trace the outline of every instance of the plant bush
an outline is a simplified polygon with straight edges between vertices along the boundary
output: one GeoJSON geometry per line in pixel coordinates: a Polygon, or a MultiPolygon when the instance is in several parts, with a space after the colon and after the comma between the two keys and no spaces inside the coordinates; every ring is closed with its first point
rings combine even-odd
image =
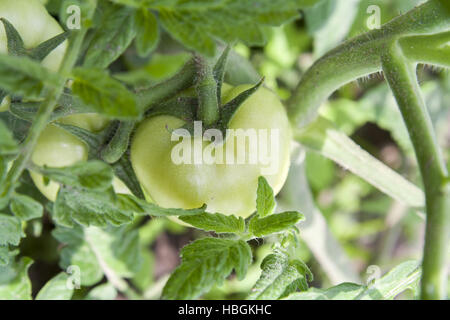
{"type": "Polygon", "coordinates": [[[450,8],[446,0],[411,1],[319,0],[208,0],[114,0],[0,0],[0,299],[114,299],[120,295],[129,299],[371,299],[415,298],[444,300],[448,295],[448,258],[450,226],[449,127],[450,78],[445,69],[450,67],[450,8]],[[278,165],[276,172],[265,172],[259,163],[240,164],[236,148],[224,149],[238,138],[229,129],[280,130],[272,144],[243,142],[249,158],[256,157],[258,148],[276,153],[264,165],[278,165]],[[236,162],[208,164],[190,163],[172,163],[175,136],[186,147],[230,156],[236,162]],[[160,253],[161,246],[168,246],[176,259],[160,253]],[[425,225],[423,250],[419,231],[425,225]]]}

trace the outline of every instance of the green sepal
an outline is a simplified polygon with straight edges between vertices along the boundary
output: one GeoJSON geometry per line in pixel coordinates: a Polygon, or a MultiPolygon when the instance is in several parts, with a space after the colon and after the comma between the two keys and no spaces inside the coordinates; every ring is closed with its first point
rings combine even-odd
{"type": "Polygon", "coordinates": [[[69,37],[71,33],[70,31],[66,31],[50,39],[43,42],[36,47],[30,50],[29,51],[28,55],[33,59],[38,61],[42,61],[44,59],[55,49],[61,44],[69,37]]]}
{"type": "Polygon", "coordinates": [[[187,122],[194,120],[195,114],[198,104],[198,99],[190,97],[177,97],[168,101],[157,105],[150,109],[145,115],[146,118],[161,115],[168,115],[176,117],[187,122]]]}
{"type": "Polygon", "coordinates": [[[106,146],[102,149],[100,153],[100,157],[106,162],[111,164],[117,162],[125,153],[127,151],[131,134],[136,124],[136,121],[120,121],[117,126],[116,130],[112,138],[106,146]]]}
{"type": "Polygon", "coordinates": [[[89,131],[79,127],[55,122],[54,125],[58,126],[72,134],[84,142],[88,147],[88,159],[98,159],[98,152],[100,149],[102,144],[102,140],[101,134],[95,134],[89,131]]]}
{"type": "MultiPolygon", "coordinates": [[[[110,128],[107,128],[97,135],[89,131],[78,127],[55,122],[54,124],[74,135],[84,142],[85,142],[88,147],[88,160],[100,159],[99,151],[102,149],[105,139],[109,132],[110,128]]],[[[133,194],[139,198],[144,199],[144,195],[136,176],[133,170],[129,159],[126,156],[126,151],[119,160],[112,165],[115,175],[122,181],[133,194]]]]}
{"type": "Polygon", "coordinates": [[[227,45],[223,52],[216,63],[213,69],[213,73],[215,80],[217,84],[217,100],[220,106],[221,104],[221,97],[222,87],[226,70],[226,67],[231,48],[231,46],[227,45]]]}
{"type": "Polygon", "coordinates": [[[220,117],[219,124],[222,130],[226,130],[229,124],[239,108],[251,95],[257,91],[264,81],[263,77],[256,85],[249,89],[241,93],[231,101],[227,103],[221,108],[220,113],[221,113],[220,117]]]}
{"type": "Polygon", "coordinates": [[[0,18],[0,21],[3,23],[6,35],[7,41],[8,54],[18,56],[23,56],[27,54],[27,52],[22,38],[16,29],[8,20],[4,18],[0,18]]]}
{"type": "Polygon", "coordinates": [[[127,187],[135,196],[141,199],[145,199],[145,197],[139,182],[132,167],[129,157],[123,156],[116,163],[112,164],[113,169],[115,174],[127,187]]]}

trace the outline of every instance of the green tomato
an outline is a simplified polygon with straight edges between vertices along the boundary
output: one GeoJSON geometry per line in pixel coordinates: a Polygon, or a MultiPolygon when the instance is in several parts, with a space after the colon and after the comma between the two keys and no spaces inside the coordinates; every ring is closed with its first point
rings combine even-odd
{"type": "MultiPolygon", "coordinates": [[[[264,147],[277,152],[271,152],[270,163],[245,161],[239,165],[238,160],[238,134],[228,134],[223,144],[214,144],[199,137],[184,137],[181,142],[172,140],[172,131],[184,125],[184,121],[174,117],[165,115],[153,117],[145,120],[140,124],[132,140],[131,149],[131,163],[144,192],[155,202],[163,207],[192,209],[207,204],[209,212],[217,212],[247,217],[255,211],[258,176],[265,176],[276,194],[280,191],[287,177],[290,161],[291,128],[285,109],[275,94],[265,88],[261,88],[244,102],[230,122],[229,129],[236,129],[278,132],[275,141],[259,139],[258,143],[264,147]],[[195,163],[174,161],[174,149],[191,146],[199,144],[202,153],[219,155],[221,150],[226,161],[219,161],[195,163]],[[264,172],[269,167],[276,163],[276,170],[264,172]]],[[[251,86],[246,85],[227,90],[222,99],[226,103],[251,86]]],[[[259,151],[247,138],[243,144],[248,159],[259,151]]]]}
{"type": "MultiPolygon", "coordinates": [[[[22,38],[26,49],[34,48],[45,41],[62,33],[63,30],[56,20],[48,13],[44,5],[39,0],[0,0],[0,17],[5,18],[14,26],[22,38]]],[[[65,54],[67,44],[65,41],[55,49],[42,61],[42,65],[52,71],[57,71],[65,54]]],[[[7,40],[6,33],[2,24],[0,27],[0,53],[7,54],[7,40]]],[[[9,104],[6,98],[1,102],[0,111],[5,111],[9,108],[9,104]]]]}
{"type": "MultiPolygon", "coordinates": [[[[65,130],[54,125],[49,124],[40,135],[32,154],[32,162],[39,166],[56,167],[54,168],[70,166],[80,161],[84,161],[88,159],[88,149],[84,142],[79,139],[65,130]]],[[[76,114],[64,118],[58,121],[65,124],[77,126],[92,132],[98,132],[107,126],[108,120],[103,116],[96,114],[76,114]]],[[[30,170],[30,175],[36,186],[41,192],[45,196],[51,201],[55,201],[59,190],[59,184],[51,180],[48,184],[44,184],[44,177],[39,173],[30,170]]],[[[116,193],[130,193],[126,187],[119,179],[115,178],[113,183],[116,193]]]]}

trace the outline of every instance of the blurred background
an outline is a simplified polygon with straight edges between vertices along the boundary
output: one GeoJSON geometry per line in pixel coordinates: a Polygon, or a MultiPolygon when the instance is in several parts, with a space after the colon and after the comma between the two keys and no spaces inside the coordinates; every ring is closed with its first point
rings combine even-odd
{"type": "MultiPolygon", "coordinates": [[[[302,173],[311,188],[300,192],[310,193],[321,215],[328,226],[327,243],[338,246],[336,250],[314,247],[325,235],[321,230],[310,232],[298,247],[298,254],[308,265],[316,277],[310,286],[325,288],[342,281],[357,281],[364,283],[378,272],[383,273],[405,260],[421,258],[424,232],[424,218],[422,213],[411,210],[380,192],[366,182],[318,154],[301,151],[302,173]]],[[[265,85],[277,92],[282,99],[288,99],[306,69],[325,53],[346,39],[364,33],[376,25],[378,17],[381,25],[423,1],[411,0],[350,0],[342,1],[326,0],[302,13],[298,19],[279,28],[267,29],[268,44],[264,47],[248,47],[239,43],[234,46],[235,51],[250,61],[258,72],[266,77],[265,85]]],[[[420,187],[420,177],[408,135],[395,102],[380,73],[349,84],[339,89],[321,109],[321,114],[332,121],[364,149],[420,187]]],[[[179,264],[179,250],[192,240],[205,235],[200,231],[183,227],[169,220],[144,218],[129,228],[138,228],[142,257],[141,269],[131,282],[138,296],[157,300],[170,272],[179,264]]],[[[154,81],[158,82],[173,75],[190,57],[185,49],[167,35],[163,33],[158,49],[146,58],[138,58],[133,46],[110,68],[117,78],[133,86],[154,81]]],[[[450,155],[450,75],[448,71],[419,65],[418,73],[421,86],[437,132],[438,139],[448,159],[450,155]]],[[[21,244],[22,253],[36,261],[29,271],[36,291],[49,279],[59,272],[57,251],[62,250],[50,233],[53,227],[48,219],[30,224],[27,231],[30,235],[21,244]]],[[[245,280],[240,282],[232,276],[223,286],[215,288],[203,298],[212,299],[236,299],[245,297],[259,276],[259,264],[271,248],[270,240],[252,242],[256,259],[245,280]]],[[[98,296],[114,298],[114,291],[108,289],[111,284],[105,284],[98,296]]],[[[83,298],[91,288],[85,287],[75,292],[75,298],[83,298]]],[[[284,203],[282,191],[279,203],[284,203]]],[[[409,298],[407,293],[400,298],[409,298]]],[[[48,2],[50,10],[53,1],[48,2]]],[[[302,239],[302,225],[299,232],[302,239]]]]}

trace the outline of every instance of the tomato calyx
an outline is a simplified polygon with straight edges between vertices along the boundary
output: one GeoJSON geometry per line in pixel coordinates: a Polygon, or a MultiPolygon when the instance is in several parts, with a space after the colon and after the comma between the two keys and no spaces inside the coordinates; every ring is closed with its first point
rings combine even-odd
{"type": "Polygon", "coordinates": [[[9,55],[20,56],[26,56],[32,59],[40,62],[46,57],[69,37],[71,31],[67,31],[60,34],[43,42],[31,49],[26,49],[22,38],[19,33],[13,25],[5,18],[0,18],[0,20],[4,25],[7,41],[7,47],[9,55]]]}
{"type": "MultiPolygon", "coordinates": [[[[70,34],[69,31],[62,33],[48,40],[43,42],[35,47],[30,49],[26,49],[24,42],[22,38],[16,28],[5,18],[0,18],[0,20],[3,24],[5,30],[7,42],[7,46],[8,54],[14,56],[25,56],[30,58],[36,61],[41,62],[55,49],[67,39],[70,34]]],[[[8,94],[8,93],[0,89],[0,103],[8,94]]]]}
{"type": "Polygon", "coordinates": [[[225,135],[231,121],[242,104],[253,94],[257,91],[264,82],[264,77],[252,87],[242,92],[232,100],[225,103],[222,102],[222,89],[227,60],[230,50],[228,46],[212,67],[210,62],[206,59],[198,55],[194,56],[193,60],[195,64],[196,72],[196,78],[194,82],[194,86],[196,97],[188,96],[183,96],[182,92],[176,97],[158,104],[149,109],[145,114],[145,118],[163,115],[173,116],[186,122],[181,128],[166,128],[170,131],[177,129],[186,129],[191,135],[195,135],[194,129],[196,121],[202,121],[202,134],[211,129],[218,129],[225,135]]]}

